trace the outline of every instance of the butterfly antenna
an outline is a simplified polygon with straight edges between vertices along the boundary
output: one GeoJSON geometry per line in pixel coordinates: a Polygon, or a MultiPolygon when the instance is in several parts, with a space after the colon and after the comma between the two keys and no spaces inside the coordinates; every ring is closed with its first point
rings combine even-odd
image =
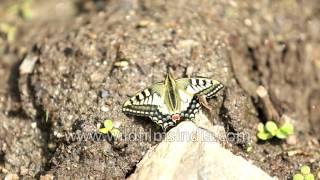
{"type": "Polygon", "coordinates": [[[167,69],[167,73],[165,74],[173,74],[173,69],[171,65],[169,64],[168,63],[166,67],[167,69]]]}

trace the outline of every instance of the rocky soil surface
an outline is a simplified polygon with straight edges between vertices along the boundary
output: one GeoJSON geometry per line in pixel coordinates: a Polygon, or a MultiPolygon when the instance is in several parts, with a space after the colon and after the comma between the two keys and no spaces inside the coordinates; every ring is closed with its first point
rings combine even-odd
{"type": "MultiPolygon", "coordinates": [[[[226,133],[247,134],[247,139],[226,142],[225,148],[246,159],[273,177],[288,179],[297,171],[302,164],[308,164],[315,174],[320,171],[320,46],[320,5],[316,0],[304,1],[248,1],[202,0],[192,1],[186,0],[164,1],[158,0],[84,1],[72,1],[68,2],[53,0],[48,3],[41,1],[33,1],[31,7],[34,16],[28,21],[15,16],[8,16],[5,8],[0,9],[0,17],[16,27],[17,31],[14,42],[9,42],[7,34],[1,32],[0,51],[0,178],[15,174],[20,177],[39,177],[117,179],[123,179],[133,174],[139,162],[151,148],[155,148],[161,142],[163,136],[153,136],[162,131],[147,118],[126,116],[121,111],[121,105],[130,96],[139,90],[156,82],[162,81],[167,71],[172,71],[176,78],[198,76],[203,76],[221,81],[225,86],[224,90],[209,102],[213,110],[209,117],[210,122],[224,127],[226,133]],[[256,137],[258,122],[265,122],[272,119],[280,122],[284,119],[290,119],[296,127],[295,134],[286,141],[259,142],[256,137]],[[112,119],[115,126],[121,130],[123,137],[118,139],[110,138],[98,133],[98,129],[105,119],[112,119]],[[256,93],[259,87],[267,90],[268,97],[263,98],[256,93]]],[[[9,6],[12,1],[3,1],[3,7],[9,6]]]]}

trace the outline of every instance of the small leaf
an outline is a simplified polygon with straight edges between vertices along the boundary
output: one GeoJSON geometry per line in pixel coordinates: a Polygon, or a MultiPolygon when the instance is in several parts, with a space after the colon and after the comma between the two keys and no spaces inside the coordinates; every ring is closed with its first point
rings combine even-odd
{"type": "Polygon", "coordinates": [[[294,127],[290,122],[289,124],[288,122],[284,124],[280,127],[281,131],[285,132],[287,135],[290,135],[294,133],[294,127]]]}
{"type": "Polygon", "coordinates": [[[296,173],[293,177],[293,180],[304,180],[304,176],[303,175],[298,173],[297,175],[296,173]]]}
{"type": "Polygon", "coordinates": [[[273,137],[272,136],[270,133],[269,133],[265,131],[261,131],[263,132],[258,132],[257,137],[262,140],[267,140],[273,137]]]}
{"type": "Polygon", "coordinates": [[[99,131],[100,132],[104,134],[106,134],[110,131],[106,128],[100,128],[99,131]]]}
{"type": "Polygon", "coordinates": [[[109,120],[105,120],[104,123],[104,127],[109,131],[113,128],[113,124],[112,120],[108,119],[109,120]]]}
{"type": "Polygon", "coordinates": [[[252,145],[248,145],[246,148],[246,152],[248,153],[252,151],[253,150],[253,146],[252,145]]]}
{"type": "Polygon", "coordinates": [[[311,171],[309,166],[305,165],[300,168],[301,173],[305,175],[310,174],[311,171]]]}
{"type": "Polygon", "coordinates": [[[118,137],[119,137],[121,133],[119,129],[115,128],[110,131],[110,132],[112,136],[117,138],[118,137]]]}
{"type": "Polygon", "coordinates": [[[258,132],[263,132],[264,130],[264,124],[263,123],[259,123],[257,128],[258,130],[258,132]]]}
{"type": "Polygon", "coordinates": [[[280,139],[285,139],[289,136],[287,134],[282,131],[280,130],[282,129],[278,129],[277,134],[276,132],[276,137],[280,139]]]}
{"type": "Polygon", "coordinates": [[[275,122],[271,121],[268,121],[265,126],[266,130],[273,136],[277,134],[276,133],[278,129],[277,124],[276,126],[275,122]]]}
{"type": "Polygon", "coordinates": [[[314,180],[315,178],[313,174],[308,174],[305,176],[305,180],[314,180]]]}

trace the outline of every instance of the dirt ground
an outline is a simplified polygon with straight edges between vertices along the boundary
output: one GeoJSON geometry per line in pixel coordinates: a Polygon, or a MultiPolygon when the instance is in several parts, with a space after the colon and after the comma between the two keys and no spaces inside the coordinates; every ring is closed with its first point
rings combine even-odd
{"type": "Polygon", "coordinates": [[[233,152],[246,158],[271,175],[284,179],[290,179],[303,163],[311,166],[312,172],[320,172],[320,19],[320,5],[317,0],[303,1],[285,0],[281,1],[265,0],[254,2],[250,1],[200,0],[195,1],[181,0],[172,1],[150,0],[93,1],[87,0],[70,1],[66,2],[57,0],[45,1],[33,0],[30,6],[33,17],[27,21],[16,15],[8,15],[7,7],[18,2],[10,1],[1,2],[0,15],[1,21],[9,23],[16,27],[17,31],[13,42],[9,42],[5,32],[0,35],[0,179],[11,173],[24,177],[38,178],[45,175],[52,175],[59,178],[71,177],[76,178],[123,179],[133,173],[136,165],[150,148],[160,142],[146,133],[137,141],[111,140],[76,140],[69,137],[78,134],[86,134],[91,135],[97,132],[97,125],[110,118],[126,135],[160,131],[148,118],[128,117],[121,112],[122,103],[137,91],[155,82],[161,81],[169,68],[177,78],[183,77],[200,76],[208,77],[221,81],[226,88],[214,99],[209,102],[215,111],[211,121],[225,126],[228,132],[249,133],[250,140],[239,143],[234,143],[228,148],[233,152]],[[291,118],[295,127],[295,135],[285,141],[259,142],[256,137],[258,123],[270,120],[270,115],[264,99],[258,97],[256,91],[259,86],[266,88],[270,97],[271,106],[279,117],[287,116],[291,118]],[[31,72],[24,72],[22,62],[29,62],[26,67],[33,67],[31,72]],[[247,152],[249,146],[252,150],[247,152]]]}

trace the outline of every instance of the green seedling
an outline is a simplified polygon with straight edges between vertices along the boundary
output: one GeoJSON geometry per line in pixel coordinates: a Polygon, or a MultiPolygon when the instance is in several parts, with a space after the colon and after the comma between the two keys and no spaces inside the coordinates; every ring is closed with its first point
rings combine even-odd
{"type": "Polygon", "coordinates": [[[258,131],[257,135],[258,139],[263,140],[268,140],[274,137],[276,137],[280,139],[286,139],[290,134],[291,136],[294,132],[294,128],[292,124],[287,122],[288,123],[283,124],[279,129],[277,125],[274,121],[267,121],[265,125],[261,123],[259,123],[258,127],[258,131]]]}
{"type": "Polygon", "coordinates": [[[109,133],[112,129],[113,128],[113,124],[112,120],[108,119],[109,120],[105,120],[104,123],[104,128],[100,128],[99,131],[100,132],[104,134],[105,134],[109,133]]]}
{"type": "Polygon", "coordinates": [[[293,177],[293,180],[314,180],[315,178],[313,174],[312,174],[309,166],[305,165],[304,165],[300,168],[300,172],[296,173],[293,177]]]}
{"type": "Polygon", "coordinates": [[[276,134],[276,137],[280,139],[286,139],[288,136],[293,134],[294,132],[294,128],[292,124],[288,122],[286,122],[286,123],[282,125],[279,129],[276,134]]]}
{"type": "Polygon", "coordinates": [[[16,27],[6,23],[0,23],[0,33],[1,33],[5,34],[7,41],[10,43],[14,42],[16,34],[16,27]]]}
{"type": "Polygon", "coordinates": [[[32,17],[32,13],[31,8],[32,0],[23,0],[22,2],[18,3],[17,3],[13,5],[8,8],[8,12],[14,15],[19,16],[24,20],[30,20],[32,17]]]}
{"type": "Polygon", "coordinates": [[[113,137],[119,137],[121,133],[119,129],[115,128],[113,128],[110,132],[113,137]]]}
{"type": "Polygon", "coordinates": [[[245,148],[246,152],[249,153],[253,150],[253,146],[251,144],[247,144],[245,148]]]}
{"type": "Polygon", "coordinates": [[[104,128],[100,128],[99,131],[101,133],[105,134],[109,134],[109,133],[114,137],[119,137],[121,133],[119,129],[118,128],[114,128],[113,125],[113,124],[112,120],[108,119],[104,121],[104,128]]]}

